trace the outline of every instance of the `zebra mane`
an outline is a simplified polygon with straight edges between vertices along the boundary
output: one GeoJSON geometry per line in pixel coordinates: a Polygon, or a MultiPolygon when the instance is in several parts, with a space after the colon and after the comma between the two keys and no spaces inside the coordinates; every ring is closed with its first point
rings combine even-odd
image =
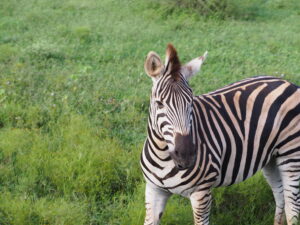
{"type": "Polygon", "coordinates": [[[167,46],[166,53],[166,61],[165,74],[171,74],[171,75],[176,81],[180,78],[180,74],[181,64],[175,48],[170,42],[167,46]]]}

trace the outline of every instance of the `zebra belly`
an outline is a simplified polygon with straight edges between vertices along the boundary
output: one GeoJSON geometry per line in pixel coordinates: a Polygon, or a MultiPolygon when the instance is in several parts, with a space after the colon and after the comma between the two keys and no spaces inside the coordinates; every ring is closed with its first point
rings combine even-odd
{"type": "Polygon", "coordinates": [[[243,175],[244,171],[239,171],[237,176],[234,180],[232,176],[226,176],[222,179],[222,176],[218,177],[216,183],[215,182],[214,187],[226,186],[230,186],[230,185],[239,183],[244,181],[249,178],[253,176],[263,168],[264,167],[260,168],[256,169],[258,170],[252,171],[250,172],[247,177],[243,177],[243,175]],[[222,180],[222,182],[220,181],[222,180]]]}

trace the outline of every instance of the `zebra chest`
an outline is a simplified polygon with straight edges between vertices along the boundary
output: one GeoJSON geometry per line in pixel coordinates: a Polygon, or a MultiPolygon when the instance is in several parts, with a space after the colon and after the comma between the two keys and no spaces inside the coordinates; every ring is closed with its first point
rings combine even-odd
{"type": "Polygon", "coordinates": [[[217,180],[220,174],[220,168],[214,155],[209,153],[209,151],[204,151],[208,154],[204,154],[201,150],[199,145],[198,149],[196,159],[194,166],[183,170],[179,170],[175,165],[174,161],[167,155],[159,155],[160,151],[153,152],[151,146],[149,146],[147,140],[143,149],[140,162],[144,176],[147,182],[175,194],[179,194],[183,196],[188,196],[198,188],[209,187],[207,188],[214,186],[215,181],[217,180]]]}
{"type": "Polygon", "coordinates": [[[145,180],[146,178],[147,183],[151,183],[158,187],[167,191],[174,194],[178,194],[187,197],[197,188],[197,179],[199,179],[199,174],[195,173],[192,173],[192,171],[179,171],[174,167],[166,167],[158,172],[157,168],[152,171],[144,172],[145,168],[142,167],[144,174],[145,180]]]}
{"type": "Polygon", "coordinates": [[[187,197],[197,189],[204,186],[213,186],[213,184],[217,178],[218,173],[212,164],[200,164],[200,156],[198,159],[194,167],[184,170],[178,170],[175,166],[174,162],[171,160],[167,162],[162,162],[156,161],[155,163],[145,157],[145,154],[142,154],[141,161],[141,165],[145,179],[146,179],[147,183],[153,184],[158,187],[172,193],[181,195],[187,197]]]}

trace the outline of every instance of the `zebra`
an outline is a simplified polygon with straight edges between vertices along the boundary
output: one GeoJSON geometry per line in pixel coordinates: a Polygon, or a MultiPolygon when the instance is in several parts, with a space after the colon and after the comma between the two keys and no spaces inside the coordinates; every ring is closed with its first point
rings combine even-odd
{"type": "Polygon", "coordinates": [[[207,51],[203,56],[196,58],[184,65],[180,63],[176,50],[172,44],[167,44],[165,64],[158,54],[152,51],[148,53],[144,66],[146,74],[151,77],[153,83],[150,101],[147,135],[141,155],[140,162],[143,174],[146,181],[145,196],[145,206],[146,210],[144,224],[159,224],[168,198],[173,194],[178,194],[190,199],[193,211],[194,224],[201,225],[208,225],[210,208],[212,203],[211,189],[215,187],[226,186],[243,181],[252,176],[261,169],[272,190],[276,205],[274,221],[275,225],[283,224],[285,217],[288,225],[297,224],[300,207],[299,188],[300,166],[300,88],[293,84],[280,78],[265,76],[257,76],[234,83],[212,92],[195,97],[188,83],[188,79],[198,72],[206,58],[207,51]]]}

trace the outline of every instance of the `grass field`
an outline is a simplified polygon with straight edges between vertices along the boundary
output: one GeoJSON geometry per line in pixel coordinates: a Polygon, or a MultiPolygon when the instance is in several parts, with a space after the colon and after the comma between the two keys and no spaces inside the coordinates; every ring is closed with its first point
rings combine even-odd
{"type": "MultiPolygon", "coordinates": [[[[163,56],[167,42],[173,42],[183,63],[209,50],[209,57],[200,74],[191,80],[191,85],[196,95],[209,91],[246,77],[261,74],[280,76],[300,85],[300,5],[298,0],[264,0],[247,1],[235,0],[235,8],[224,19],[216,16],[202,17],[196,10],[178,7],[166,1],[150,0],[65,0],[2,0],[0,4],[0,201],[0,225],[83,225],[87,224],[100,225],[135,225],[143,223],[144,211],[144,183],[139,166],[139,157],[145,137],[151,80],[144,74],[143,65],[146,54],[153,49],[163,56]]],[[[214,190],[214,201],[211,218],[212,224],[225,225],[261,225],[272,224],[275,205],[271,191],[260,173],[242,184],[214,190]]],[[[188,200],[175,196],[169,201],[162,225],[193,224],[192,212],[188,200]]]]}

